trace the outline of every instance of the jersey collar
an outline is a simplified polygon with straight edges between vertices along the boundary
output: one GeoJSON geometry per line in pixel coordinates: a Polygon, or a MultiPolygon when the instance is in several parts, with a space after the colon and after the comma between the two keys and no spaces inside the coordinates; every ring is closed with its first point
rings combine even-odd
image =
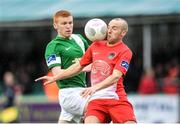
{"type": "Polygon", "coordinates": [[[112,45],[110,45],[107,43],[105,44],[109,47],[113,47],[118,45],[123,44],[123,41],[120,41],[112,45]]]}
{"type": "Polygon", "coordinates": [[[70,38],[65,38],[62,36],[58,34],[57,37],[58,38],[65,40],[68,40],[66,39],[71,40],[72,38],[72,36],[68,37],[70,38]]]}

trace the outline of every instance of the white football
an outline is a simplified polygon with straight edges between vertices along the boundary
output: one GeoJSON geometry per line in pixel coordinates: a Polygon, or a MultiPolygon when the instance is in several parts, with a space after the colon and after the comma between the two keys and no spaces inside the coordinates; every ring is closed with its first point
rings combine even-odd
{"type": "Polygon", "coordinates": [[[89,20],[86,24],[84,30],[86,36],[89,40],[93,42],[95,41],[104,40],[106,38],[107,32],[107,25],[103,20],[96,18],[89,20]]]}

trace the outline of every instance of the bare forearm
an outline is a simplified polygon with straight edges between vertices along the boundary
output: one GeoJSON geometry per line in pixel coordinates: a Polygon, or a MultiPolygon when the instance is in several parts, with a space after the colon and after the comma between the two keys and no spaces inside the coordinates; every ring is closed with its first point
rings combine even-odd
{"type": "Polygon", "coordinates": [[[59,74],[54,76],[54,81],[59,80],[65,79],[76,75],[80,73],[81,72],[83,68],[79,63],[76,63],[72,65],[68,68],[64,70],[59,74]]]}
{"type": "Polygon", "coordinates": [[[97,83],[97,84],[92,86],[88,88],[87,88],[81,92],[81,96],[87,98],[88,96],[93,94],[97,91],[108,87],[118,82],[118,81],[122,76],[123,74],[119,71],[115,69],[115,71],[114,69],[112,75],[108,76],[106,79],[101,82],[97,83]]]}
{"type": "Polygon", "coordinates": [[[95,85],[94,86],[96,90],[97,91],[108,87],[114,84],[114,83],[118,83],[116,82],[121,78],[122,74],[121,72],[116,73],[118,72],[114,72],[114,73],[101,82],[95,85]]]}
{"type": "Polygon", "coordinates": [[[82,71],[83,72],[90,72],[91,70],[91,68],[92,64],[88,64],[90,65],[85,66],[82,71]]]}
{"type": "Polygon", "coordinates": [[[111,76],[110,76],[103,81],[95,85],[96,89],[95,87],[96,91],[106,88],[110,86],[118,81],[117,79],[111,76]]]}

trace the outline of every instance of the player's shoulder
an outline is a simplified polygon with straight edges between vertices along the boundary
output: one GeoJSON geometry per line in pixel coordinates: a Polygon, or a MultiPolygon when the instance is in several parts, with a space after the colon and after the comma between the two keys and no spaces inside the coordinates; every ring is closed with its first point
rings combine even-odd
{"type": "Polygon", "coordinates": [[[46,49],[53,49],[54,48],[60,43],[58,37],[57,37],[53,39],[47,44],[46,49]]]}
{"type": "Polygon", "coordinates": [[[55,46],[57,43],[54,39],[52,40],[47,44],[46,48],[55,46]]]}
{"type": "Polygon", "coordinates": [[[129,45],[127,45],[123,42],[122,41],[120,45],[121,49],[127,50],[130,51],[132,50],[127,46],[129,45]]]}
{"type": "Polygon", "coordinates": [[[132,54],[132,50],[124,43],[122,43],[123,45],[123,51],[127,53],[132,54]]]}

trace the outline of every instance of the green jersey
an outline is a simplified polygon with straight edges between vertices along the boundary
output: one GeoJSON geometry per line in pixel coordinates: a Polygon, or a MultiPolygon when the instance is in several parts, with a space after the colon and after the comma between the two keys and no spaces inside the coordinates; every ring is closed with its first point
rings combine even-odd
{"type": "MultiPolygon", "coordinates": [[[[85,51],[88,47],[88,44],[86,40],[80,35],[72,34],[73,35],[69,38],[63,38],[59,36],[58,36],[49,43],[46,48],[45,55],[46,62],[47,64],[50,69],[56,66],[61,66],[62,69],[65,69],[74,64],[74,60],[82,57],[85,51]]],[[[57,83],[58,87],[61,88],[80,87],[84,87],[86,86],[85,79],[85,73],[81,73],[77,75],[76,76],[61,80],[58,80],[57,83]]]]}

